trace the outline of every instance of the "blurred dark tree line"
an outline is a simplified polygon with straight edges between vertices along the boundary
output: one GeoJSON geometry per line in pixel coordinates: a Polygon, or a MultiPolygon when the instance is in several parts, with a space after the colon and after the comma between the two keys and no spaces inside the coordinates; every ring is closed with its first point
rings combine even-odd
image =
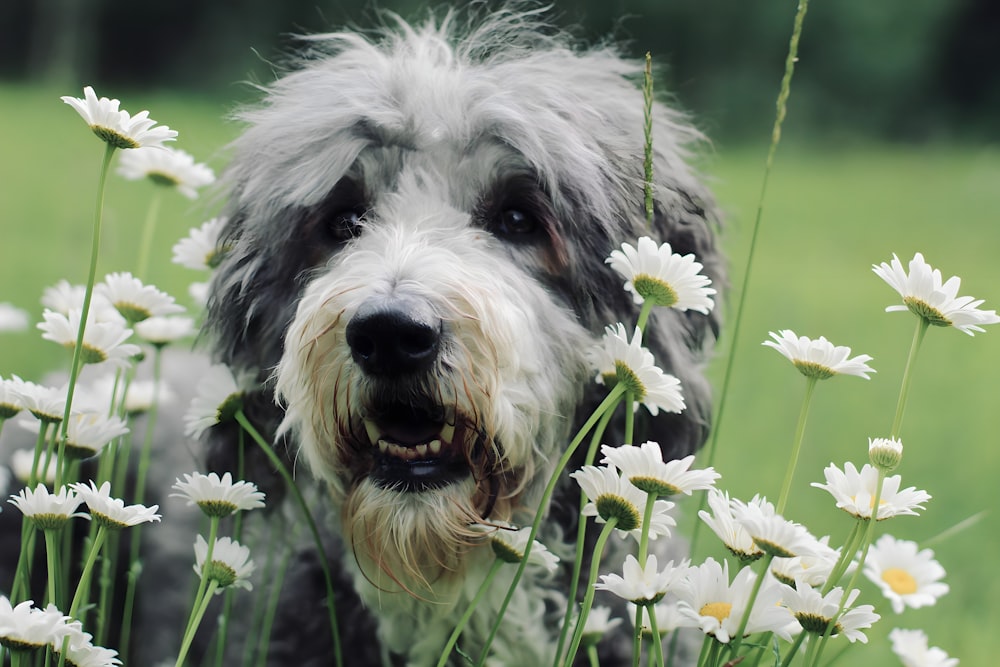
{"type": "MultiPolygon", "coordinates": [[[[267,81],[273,77],[271,62],[294,47],[293,34],[332,30],[348,24],[370,26],[374,6],[395,11],[408,18],[424,18],[435,0],[168,0],[161,2],[126,2],[122,0],[1,0],[0,5],[0,78],[74,85],[94,84],[100,92],[128,88],[178,88],[236,100],[251,96],[246,80],[267,81]]],[[[1000,0],[812,0],[801,44],[789,131],[832,137],[855,135],[902,140],[958,139],[971,141],[1000,139],[1000,0]]],[[[737,139],[767,137],[797,0],[554,0],[555,22],[576,28],[581,36],[592,41],[608,37],[618,40],[636,57],[650,50],[661,71],[659,88],[671,91],[682,107],[693,112],[712,135],[737,139]]]]}

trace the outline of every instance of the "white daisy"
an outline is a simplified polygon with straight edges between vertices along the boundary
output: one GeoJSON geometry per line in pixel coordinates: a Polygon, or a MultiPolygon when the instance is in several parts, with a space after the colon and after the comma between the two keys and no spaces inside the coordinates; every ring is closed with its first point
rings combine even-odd
{"type": "MultiPolygon", "coordinates": [[[[122,664],[118,657],[117,651],[94,645],[89,641],[83,642],[71,642],[65,653],[66,664],[76,667],[114,667],[122,664]]],[[[52,647],[57,654],[62,652],[61,641],[60,645],[52,647]]]]}
{"type": "Polygon", "coordinates": [[[825,634],[832,621],[834,625],[830,632],[830,636],[845,636],[851,644],[857,641],[867,644],[867,637],[861,630],[869,628],[882,617],[874,612],[873,605],[852,606],[861,591],[852,589],[845,602],[843,598],[843,589],[839,587],[834,588],[824,596],[802,580],[794,589],[786,590],[782,602],[789,608],[804,631],[821,636],[825,634]],[[834,620],[842,602],[844,603],[844,612],[834,620]]]}
{"type": "Polygon", "coordinates": [[[7,379],[0,377],[0,421],[12,418],[24,409],[24,405],[20,389],[24,385],[24,381],[16,375],[13,375],[7,379]]]}
{"type": "Polygon", "coordinates": [[[45,609],[34,608],[32,600],[23,601],[14,607],[6,596],[0,595],[0,644],[13,651],[27,651],[41,648],[64,636],[62,631],[66,618],[51,605],[45,609]]]}
{"type": "Polygon", "coordinates": [[[819,587],[824,586],[839,558],[840,551],[829,546],[829,536],[825,536],[813,543],[813,553],[787,558],[777,557],[772,560],[770,571],[778,580],[787,585],[794,586],[798,582],[805,582],[808,586],[819,587]]]}
{"type": "MultiPolygon", "coordinates": [[[[60,280],[56,285],[45,288],[41,300],[43,306],[53,311],[66,316],[73,310],[82,311],[86,289],[86,285],[74,285],[65,280],[60,280]]],[[[90,316],[96,321],[118,320],[122,318],[117,310],[99,292],[94,292],[91,299],[90,310],[90,316]]]]}
{"type": "Polygon", "coordinates": [[[209,283],[205,282],[191,282],[188,287],[188,294],[191,299],[192,303],[201,308],[205,308],[207,304],[209,292],[209,283]]]}
{"type": "Polygon", "coordinates": [[[170,494],[171,497],[187,498],[189,505],[198,505],[206,515],[220,517],[228,516],[238,511],[244,511],[264,507],[264,493],[257,490],[256,485],[251,482],[243,481],[233,482],[231,472],[225,472],[221,478],[214,471],[206,475],[198,472],[189,474],[185,473],[183,482],[179,477],[173,486],[179,493],[170,494]]]}
{"type": "Polygon", "coordinates": [[[82,412],[71,415],[67,424],[66,443],[66,455],[71,458],[85,459],[94,456],[106,445],[114,439],[129,433],[129,429],[122,419],[115,417],[110,417],[103,413],[91,412],[82,412]]]}
{"type": "Polygon", "coordinates": [[[15,384],[13,390],[19,396],[21,406],[43,423],[58,423],[62,421],[65,413],[67,388],[55,388],[41,385],[28,381],[21,381],[15,384]]]}
{"type": "Polygon", "coordinates": [[[210,426],[233,419],[237,410],[240,409],[249,379],[248,375],[237,379],[227,365],[217,364],[209,367],[201,378],[184,418],[185,426],[185,435],[198,439],[210,426]]]}
{"type": "Polygon", "coordinates": [[[873,465],[887,472],[894,470],[901,462],[903,451],[903,445],[899,439],[891,438],[869,438],[869,459],[873,465]]]}
{"type": "MultiPolygon", "coordinates": [[[[32,468],[35,464],[35,449],[17,449],[11,455],[9,465],[15,477],[24,484],[28,484],[31,480],[32,468]]],[[[46,483],[50,486],[54,485],[58,463],[58,458],[54,455],[49,461],[47,468],[36,472],[36,479],[46,483]]],[[[44,456],[38,462],[39,469],[45,465],[44,456]]]]}
{"type": "Polygon", "coordinates": [[[656,305],[676,308],[680,310],[691,310],[706,314],[714,307],[712,296],[717,291],[709,286],[712,280],[699,272],[703,269],[703,264],[696,262],[694,254],[682,255],[673,253],[669,243],[658,245],[649,237],[638,238],[636,248],[624,242],[619,250],[612,251],[606,262],[626,280],[625,289],[633,294],[634,301],[639,305],[648,299],[656,305]]]}
{"type": "MultiPolygon", "coordinates": [[[[814,483],[810,485],[828,491],[835,499],[838,507],[860,519],[871,519],[879,471],[875,467],[865,463],[859,472],[852,462],[846,462],[843,472],[832,463],[823,471],[827,484],[814,483]]],[[[911,487],[900,490],[901,475],[894,475],[884,478],[876,519],[880,521],[899,515],[918,515],[917,510],[925,509],[923,504],[932,498],[927,492],[911,487]]]]}
{"type": "MultiPolygon", "coordinates": [[[[763,551],[755,545],[752,538],[746,530],[735,518],[733,514],[733,505],[727,493],[716,489],[710,489],[706,498],[712,514],[704,510],[699,510],[699,516],[713,531],[733,554],[743,562],[753,561],[764,555],[763,551]]],[[[761,497],[755,496],[751,503],[767,503],[773,511],[773,506],[761,497]]]]}
{"type": "Polygon", "coordinates": [[[587,616],[584,626],[581,643],[584,646],[596,644],[600,641],[602,637],[618,626],[623,622],[621,618],[611,616],[612,612],[610,608],[605,606],[595,605],[590,610],[587,616]]]}
{"type": "Polygon", "coordinates": [[[711,468],[700,470],[688,470],[696,457],[691,455],[679,460],[664,462],[662,452],[658,443],[649,441],[639,446],[631,446],[611,447],[603,444],[601,451],[605,455],[601,462],[615,467],[620,471],[621,475],[642,491],[663,496],[682,494],[690,495],[694,490],[706,490],[713,487],[716,479],[721,476],[711,468]]]}
{"type": "Polygon", "coordinates": [[[736,500],[732,504],[733,517],[749,534],[758,548],[776,557],[787,558],[814,553],[817,540],[803,525],[788,520],[774,512],[770,504],[763,500],[759,503],[742,503],[736,500]]]}
{"type": "MultiPolygon", "coordinates": [[[[688,617],[680,611],[679,602],[669,594],[665,599],[651,606],[647,606],[643,618],[643,626],[642,631],[645,636],[651,636],[651,627],[649,623],[649,613],[655,613],[658,634],[662,637],[682,627],[689,627],[690,623],[688,617]]],[[[636,606],[630,603],[628,618],[634,623],[636,606]]]]}
{"type": "Polygon", "coordinates": [[[623,565],[622,576],[616,574],[600,575],[600,582],[594,584],[595,589],[608,591],[627,601],[640,605],[653,604],[660,601],[668,591],[673,589],[687,573],[689,565],[686,561],[675,566],[673,561],[669,562],[659,571],[656,555],[648,555],[645,565],[641,565],[633,555],[628,554],[623,565]]]}
{"type": "MultiPolygon", "coordinates": [[[[525,527],[518,529],[512,525],[501,521],[496,521],[489,525],[483,524],[472,524],[470,528],[487,534],[491,548],[499,560],[509,563],[520,563],[524,558],[524,552],[527,546],[531,527],[525,527]]],[[[559,559],[556,555],[552,553],[540,542],[534,539],[528,559],[528,564],[539,566],[550,573],[555,572],[559,559]]]]}
{"type": "Polygon", "coordinates": [[[835,346],[824,337],[814,340],[804,336],[798,337],[793,330],[781,330],[780,333],[768,332],[774,341],[765,341],[763,345],[774,348],[794,364],[802,374],[817,379],[826,379],[838,374],[851,375],[869,379],[868,373],[877,372],[865,363],[873,359],[868,355],[859,355],[850,359],[851,349],[845,346],[835,346]]]}
{"type": "Polygon", "coordinates": [[[129,180],[139,180],[147,177],[155,184],[176,188],[180,194],[192,200],[198,198],[197,188],[212,184],[215,180],[214,172],[207,165],[195,162],[193,157],[183,150],[166,147],[158,148],[139,148],[123,152],[119,161],[118,174],[129,180]]]}
{"type": "Polygon", "coordinates": [[[34,490],[23,488],[17,495],[12,495],[8,502],[14,505],[41,530],[57,530],[63,528],[71,518],[76,517],[90,519],[88,514],[75,511],[83,501],[70,487],[64,486],[55,494],[50,493],[43,483],[39,483],[34,490]]]}
{"type": "Polygon", "coordinates": [[[107,275],[104,280],[95,287],[95,291],[113,305],[129,323],[134,324],[150,317],[170,315],[181,312],[185,309],[176,303],[173,297],[151,285],[147,285],[127,272],[118,272],[107,275]]]}
{"type": "Polygon", "coordinates": [[[174,140],[178,133],[165,126],[156,126],[156,122],[148,117],[148,111],[143,111],[131,117],[127,111],[119,110],[120,100],[104,98],[98,99],[92,87],[88,86],[84,88],[84,99],[64,95],[61,99],[76,110],[99,138],[116,148],[131,149],[147,146],[161,146],[163,142],[174,140]]]}
{"type": "MultiPolygon", "coordinates": [[[[642,521],[647,495],[620,476],[614,468],[606,467],[584,466],[579,470],[569,475],[577,481],[589,501],[582,510],[583,516],[596,516],[597,523],[605,523],[612,517],[617,518],[616,529],[620,536],[630,535],[638,541],[642,533],[642,521]]],[[[674,506],[673,502],[656,499],[650,520],[648,534],[650,539],[670,535],[670,529],[676,525],[676,521],[668,513],[674,506]]]]}
{"type": "Polygon", "coordinates": [[[947,653],[938,647],[928,647],[928,640],[926,634],[920,630],[910,630],[895,628],[889,634],[893,651],[900,660],[904,667],[957,667],[959,659],[949,657],[947,653]]]}
{"type": "MultiPolygon", "coordinates": [[[[727,562],[720,563],[709,557],[702,565],[690,568],[687,577],[677,585],[676,590],[679,600],[679,609],[686,619],[685,626],[700,628],[702,632],[713,636],[720,642],[728,644],[738,630],[753,591],[756,576],[749,567],[741,569],[730,584],[727,562]]],[[[779,603],[789,588],[768,577],[762,583],[752,607],[745,630],[746,635],[762,632],[771,632],[785,640],[791,639],[790,629],[795,627],[791,612],[779,603]]]]}
{"type": "Polygon", "coordinates": [[[624,325],[620,323],[607,327],[601,346],[594,351],[594,364],[598,370],[597,381],[603,385],[612,379],[625,385],[632,393],[634,399],[633,410],[637,411],[640,403],[646,406],[650,413],[656,417],[660,409],[677,413],[683,411],[685,405],[678,378],[664,372],[656,366],[654,357],[642,344],[642,332],[637,327],[630,342],[624,325]]]}
{"type": "Polygon", "coordinates": [[[173,263],[196,270],[207,270],[215,268],[228,250],[228,247],[219,245],[219,237],[228,220],[226,217],[215,217],[204,222],[201,226],[191,229],[188,236],[178,241],[173,247],[173,263]]]}
{"type": "Polygon", "coordinates": [[[890,535],[884,535],[871,546],[862,572],[877,585],[890,602],[895,613],[902,613],[906,607],[917,608],[935,604],[937,599],[949,591],[949,586],[940,581],[945,575],[945,570],[935,559],[932,549],[918,550],[918,545],[911,541],[899,540],[890,535]]]}
{"type": "Polygon", "coordinates": [[[187,317],[176,317],[153,316],[135,324],[135,333],[143,340],[157,347],[161,347],[192,336],[195,332],[194,319],[187,317]]]}
{"type": "Polygon", "coordinates": [[[27,312],[7,302],[0,302],[0,332],[21,332],[27,330],[29,322],[29,317],[27,312]]]}
{"type": "Polygon", "coordinates": [[[909,273],[894,253],[891,264],[873,265],[873,271],[901,295],[903,303],[886,307],[887,312],[909,310],[933,326],[951,326],[972,336],[976,332],[983,332],[982,326],[1000,322],[995,310],[979,310],[979,306],[985,302],[968,296],[957,297],[961,281],[956,275],[943,282],[941,272],[926,263],[921,253],[916,253],[909,263],[909,273]]]}
{"type": "Polygon", "coordinates": [[[216,581],[219,585],[216,594],[221,593],[223,589],[231,586],[252,590],[252,584],[248,579],[256,567],[250,557],[249,549],[228,537],[217,538],[213,547],[212,560],[206,565],[208,546],[202,535],[198,535],[194,547],[196,557],[195,572],[201,577],[216,581]]]}
{"type": "MultiPolygon", "coordinates": [[[[86,364],[108,363],[120,367],[127,365],[130,359],[142,351],[137,345],[125,342],[133,333],[121,320],[111,321],[99,321],[92,317],[88,317],[83,340],[82,362],[86,364]]],[[[57,343],[69,349],[74,349],[81,320],[81,310],[70,310],[68,316],[46,309],[43,314],[43,321],[36,326],[43,331],[43,338],[57,343]]]]}
{"type": "Polygon", "coordinates": [[[110,482],[106,481],[99,487],[91,480],[89,484],[75,483],[71,485],[78,495],[87,505],[94,520],[109,529],[117,530],[143,523],[160,521],[161,516],[156,513],[158,506],[154,505],[149,507],[139,504],[126,506],[123,500],[110,496],[110,482]]]}

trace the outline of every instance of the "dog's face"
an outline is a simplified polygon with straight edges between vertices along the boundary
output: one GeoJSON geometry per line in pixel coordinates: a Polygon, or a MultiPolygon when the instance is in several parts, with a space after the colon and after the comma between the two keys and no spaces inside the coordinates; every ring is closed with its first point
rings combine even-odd
{"type": "MultiPolygon", "coordinates": [[[[703,191],[683,163],[683,146],[697,136],[662,107],[655,110],[658,218],[653,230],[645,227],[642,201],[643,99],[631,80],[638,68],[605,51],[576,53],[507,17],[457,42],[448,27],[388,31],[377,43],[349,34],[323,36],[313,57],[269,88],[264,106],[243,115],[249,127],[235,145],[226,242],[231,248],[213,284],[209,318],[221,359],[268,377],[284,412],[281,429],[298,443],[314,474],[327,481],[343,517],[344,533],[365,569],[370,563],[407,587],[461,570],[462,555],[475,540],[468,525],[486,519],[524,521],[534,514],[538,496],[576,421],[592,400],[587,353],[606,323],[634,321],[636,310],[604,259],[617,244],[644,234],[672,241],[679,252],[693,252],[719,277],[703,191]]],[[[663,330],[646,338],[661,364],[685,381],[690,415],[660,422],[682,451],[693,448],[704,432],[707,401],[698,363],[703,333],[714,325],[707,317],[670,314],[653,322],[663,330]]]]}

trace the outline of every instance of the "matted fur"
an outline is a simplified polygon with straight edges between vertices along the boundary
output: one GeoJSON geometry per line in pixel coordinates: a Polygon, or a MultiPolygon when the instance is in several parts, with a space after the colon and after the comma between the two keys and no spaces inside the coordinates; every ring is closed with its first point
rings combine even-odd
{"type": "MultiPolygon", "coordinates": [[[[688,163],[689,151],[703,139],[681,114],[659,103],[653,108],[655,219],[651,229],[644,219],[642,63],[622,58],[612,47],[580,48],[533,12],[505,11],[484,16],[454,14],[414,27],[387,14],[387,26],[368,34],[349,32],[311,36],[290,71],[263,89],[263,102],[239,115],[246,126],[225,177],[229,221],[222,240],[229,249],[212,285],[207,324],[217,359],[257,376],[262,389],[247,405],[248,417],[309,470],[297,470],[303,484],[312,476],[323,483],[309,494],[330,530],[328,552],[338,576],[337,605],[348,664],[433,664],[455,622],[478,587],[493,556],[468,526],[473,521],[531,522],[549,474],[572,434],[602,398],[586,354],[609,322],[634,322],[638,310],[604,259],[621,243],[646,234],[671,243],[675,252],[696,254],[717,287],[724,282],[722,260],[715,246],[712,198],[688,163]],[[387,406],[410,406],[435,424],[454,424],[449,456],[467,463],[469,474],[449,483],[414,488],[371,477],[380,460],[366,431],[387,406]],[[348,341],[350,322],[373,309],[403,305],[434,326],[434,355],[420,372],[379,374],[366,367],[348,341]]],[[[704,442],[711,402],[702,366],[717,329],[716,315],[655,311],[643,338],[662,368],[680,378],[688,408],[682,413],[640,418],[638,437],[660,441],[666,458],[688,454],[704,442]]],[[[268,665],[328,665],[330,645],[315,559],[300,539],[301,553],[286,579],[268,665]]],[[[565,602],[570,564],[554,576],[526,576],[494,646],[496,664],[547,665],[565,602]]],[[[555,551],[572,558],[562,541],[575,534],[578,489],[566,480],[558,489],[540,539],[555,551]]],[[[501,576],[459,642],[466,653],[477,655],[506,588],[501,576]]],[[[214,432],[213,466],[231,467],[235,450],[231,429],[214,432]]],[[[603,664],[618,665],[632,648],[627,633],[602,643],[603,664]]],[[[265,531],[277,538],[295,513],[273,511],[265,531]]],[[[274,493],[281,486],[251,459],[259,483],[274,493]]],[[[616,542],[606,558],[616,570],[630,545],[616,542]]]]}

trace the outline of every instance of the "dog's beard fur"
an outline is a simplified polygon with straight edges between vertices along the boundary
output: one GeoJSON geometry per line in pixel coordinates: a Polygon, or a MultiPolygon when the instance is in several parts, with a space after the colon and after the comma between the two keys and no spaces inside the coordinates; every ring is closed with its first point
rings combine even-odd
{"type": "Polygon", "coordinates": [[[284,353],[276,373],[276,391],[287,407],[282,428],[293,431],[313,471],[329,483],[334,500],[341,510],[344,531],[368,579],[381,588],[388,581],[420,597],[463,575],[464,553],[483,540],[468,525],[490,520],[522,519],[566,437],[586,372],[584,354],[591,336],[539,286],[524,281],[519,269],[497,250],[495,239],[469,227],[468,216],[440,204],[427,177],[402,187],[354,242],[327,264],[308,286],[288,331],[284,353]],[[367,373],[353,358],[346,330],[358,310],[371,303],[419,303],[442,322],[440,349],[431,367],[417,374],[384,378],[367,373]],[[416,485],[372,475],[381,464],[407,466],[406,457],[422,459],[413,446],[398,448],[382,442],[378,420],[385,404],[396,410],[412,407],[436,416],[417,439],[440,441],[445,465],[457,469],[454,480],[416,485]],[[405,212],[393,206],[397,202],[409,205],[405,212]]]}
{"type": "MultiPolygon", "coordinates": [[[[643,68],[605,48],[581,52],[529,13],[502,11],[467,31],[454,14],[416,29],[398,21],[371,39],[350,32],[317,36],[297,70],[268,86],[266,103],[241,115],[247,124],[224,180],[229,192],[228,223],[220,243],[228,248],[212,284],[207,323],[219,361],[258,374],[263,395],[248,402],[247,415],[269,433],[284,436],[326,486],[347,548],[332,557],[347,571],[355,567],[354,586],[369,608],[385,619],[379,638],[418,664],[432,659],[461,609],[459,589],[478,586],[486,549],[469,524],[491,520],[530,524],[544,487],[571,434],[604,396],[588,369],[587,351],[611,322],[634,322],[638,309],[604,259],[619,244],[647,234],[680,254],[695,253],[718,289],[724,281],[723,260],[715,245],[711,196],[687,164],[688,148],[702,139],[681,115],[657,103],[652,111],[655,220],[647,224],[643,203],[643,97],[632,81],[643,68]],[[403,372],[369,368],[349,340],[352,322],[385,304],[410,310],[435,330],[434,358],[403,372]],[[429,483],[412,471],[435,439],[441,440],[443,466],[427,466],[429,483]],[[409,648],[420,638],[421,658],[409,648]]],[[[710,407],[703,359],[718,326],[717,316],[658,309],[651,315],[643,340],[664,370],[680,378],[687,407],[683,413],[638,419],[636,436],[659,441],[666,457],[684,456],[706,437],[710,407]]],[[[560,540],[575,533],[580,492],[571,483],[560,483],[551,510],[555,522],[543,539],[560,540]]],[[[503,630],[496,643],[528,665],[549,660],[550,638],[521,642],[522,629],[503,630]]],[[[564,595],[570,574],[568,566],[555,584],[531,578],[525,601],[564,595]]],[[[462,637],[472,645],[486,634],[495,607],[486,604],[462,637]]],[[[232,442],[218,431],[213,465],[231,467],[232,442]]],[[[544,633],[538,605],[529,615],[504,625],[544,633]]],[[[621,653],[604,654],[615,665],[631,648],[626,638],[621,653]]],[[[603,441],[615,444],[621,434],[610,430],[603,441]]]]}

